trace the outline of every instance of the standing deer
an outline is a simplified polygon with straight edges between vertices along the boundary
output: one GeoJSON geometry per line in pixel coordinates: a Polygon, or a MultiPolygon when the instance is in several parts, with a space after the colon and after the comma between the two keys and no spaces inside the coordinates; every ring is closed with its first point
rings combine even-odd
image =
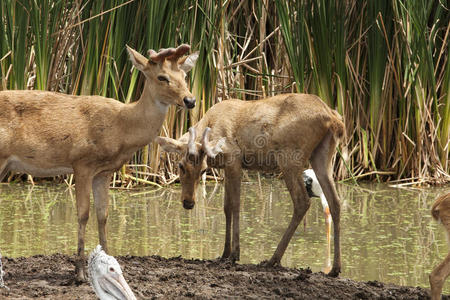
{"type": "Polygon", "coordinates": [[[271,266],[279,264],[293,234],[310,206],[310,201],[301,174],[309,160],[316,174],[329,205],[334,226],[334,261],[330,276],[338,276],[341,270],[340,253],[340,203],[332,179],[331,161],[337,144],[344,134],[344,125],[339,114],[330,108],[316,96],[307,94],[285,94],[262,100],[254,101],[227,100],[213,106],[197,124],[178,140],[158,136],[155,140],[165,151],[182,153],[183,157],[179,164],[182,189],[181,195],[184,208],[189,209],[194,207],[197,187],[201,173],[205,171],[208,166],[223,169],[225,173],[225,190],[224,209],[226,220],[225,244],[222,258],[234,261],[240,259],[239,227],[241,169],[268,171],[280,170],[283,174],[284,180],[292,198],[294,211],[289,225],[270,260],[266,264],[271,266]],[[201,138],[197,138],[196,132],[203,133],[201,138]]]}
{"type": "Polygon", "coordinates": [[[195,106],[195,99],[188,89],[185,79],[186,74],[194,65],[198,55],[183,56],[191,48],[187,45],[182,45],[177,48],[164,49],[157,53],[153,50],[149,50],[149,59],[127,46],[127,50],[134,67],[144,74],[146,80],[140,100],[130,104],[124,104],[113,99],[97,96],[76,96],[44,91],[0,91],[0,182],[8,171],[24,172],[39,177],[74,173],[78,222],[78,243],[76,267],[76,280],[85,281],[85,228],[89,217],[90,195],[92,190],[98,223],[99,241],[103,249],[107,252],[106,225],[108,213],[108,190],[112,173],[120,168],[137,150],[151,142],[158,134],[170,104],[190,109],[195,106]]]}
{"type": "MultiPolygon", "coordinates": [[[[441,294],[443,286],[445,280],[450,274],[450,251],[446,258],[442,262],[442,263],[435,267],[429,276],[429,280],[431,288],[431,299],[436,300],[441,299],[441,294]]],[[[450,234],[450,192],[439,197],[432,206],[431,213],[434,219],[440,222],[444,226],[448,239],[450,234]]]]}

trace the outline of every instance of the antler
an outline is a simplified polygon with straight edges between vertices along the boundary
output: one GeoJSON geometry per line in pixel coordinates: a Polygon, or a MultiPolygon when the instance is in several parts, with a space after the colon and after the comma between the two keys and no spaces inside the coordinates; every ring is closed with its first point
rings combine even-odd
{"type": "Polygon", "coordinates": [[[172,60],[176,60],[180,57],[182,56],[190,50],[190,46],[186,44],[182,44],[176,48],[172,48],[162,49],[157,53],[156,51],[152,49],[148,51],[149,56],[151,61],[156,62],[160,62],[166,59],[172,60]]]}
{"type": "Polygon", "coordinates": [[[207,156],[211,158],[215,158],[217,154],[223,152],[222,149],[221,149],[224,143],[224,138],[221,138],[212,149],[211,145],[210,147],[209,140],[209,133],[211,129],[212,128],[206,127],[203,134],[201,144],[202,142],[202,147],[203,151],[207,154],[207,156]]]}
{"type": "Polygon", "coordinates": [[[188,150],[188,154],[191,156],[197,156],[198,153],[197,152],[196,143],[195,145],[196,132],[194,127],[190,127],[189,130],[188,150]]]}

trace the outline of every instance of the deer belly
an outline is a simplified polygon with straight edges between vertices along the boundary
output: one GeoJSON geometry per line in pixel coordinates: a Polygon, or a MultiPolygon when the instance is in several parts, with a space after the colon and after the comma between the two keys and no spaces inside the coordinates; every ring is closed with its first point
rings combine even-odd
{"type": "Polygon", "coordinates": [[[11,156],[8,160],[7,169],[10,171],[14,171],[16,172],[29,174],[36,177],[49,177],[66,174],[73,173],[72,167],[68,166],[47,165],[45,166],[35,163],[21,159],[15,156],[11,156]]]}

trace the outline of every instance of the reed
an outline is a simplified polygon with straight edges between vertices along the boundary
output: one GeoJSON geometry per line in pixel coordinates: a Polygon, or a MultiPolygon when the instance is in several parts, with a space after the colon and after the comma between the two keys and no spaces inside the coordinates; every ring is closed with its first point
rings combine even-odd
{"type": "MultiPolygon", "coordinates": [[[[150,48],[156,49],[187,43],[201,56],[188,80],[199,104],[190,112],[171,108],[161,131],[162,135],[179,137],[216,102],[232,98],[250,100],[292,91],[318,94],[326,103],[340,112],[346,124],[347,137],[335,162],[335,172],[340,179],[353,178],[392,181],[408,179],[418,183],[449,181],[450,89],[449,33],[450,13],[445,1],[386,0],[380,1],[298,0],[226,1],[199,0],[175,1],[119,0],[2,0],[0,4],[0,63],[1,89],[44,89],[76,94],[99,94],[128,103],[138,98],[144,82],[127,59],[125,43],[144,53],[150,48]]],[[[134,155],[128,166],[115,176],[115,183],[127,186],[151,182],[166,183],[176,180],[174,161],[153,144],[134,155]]]]}

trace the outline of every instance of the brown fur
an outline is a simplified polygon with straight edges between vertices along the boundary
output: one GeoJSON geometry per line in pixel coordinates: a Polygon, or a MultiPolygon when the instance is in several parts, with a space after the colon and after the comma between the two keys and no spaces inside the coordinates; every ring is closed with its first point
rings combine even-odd
{"type": "Polygon", "coordinates": [[[431,213],[434,219],[437,221],[441,220],[443,218],[450,217],[450,193],[439,196],[433,204],[431,209],[431,213]]]}
{"type": "Polygon", "coordinates": [[[103,249],[107,252],[106,233],[106,226],[108,202],[108,190],[111,174],[129,160],[135,151],[151,142],[159,132],[169,105],[185,106],[184,98],[194,99],[185,82],[185,70],[190,68],[180,64],[175,60],[161,60],[157,63],[150,61],[129,47],[130,60],[147,78],[141,98],[136,102],[127,105],[113,99],[97,96],[75,96],[52,92],[38,91],[0,91],[0,180],[10,171],[22,172],[37,176],[54,176],[69,173],[74,173],[76,185],[77,212],[79,225],[78,234],[78,245],[77,280],[83,280],[85,276],[84,235],[86,223],[89,217],[90,195],[93,191],[98,222],[99,239],[103,249]],[[170,83],[157,79],[162,75],[169,79],[170,83]]]}
{"type": "MultiPolygon", "coordinates": [[[[445,280],[450,274],[450,251],[446,258],[439,265],[434,268],[429,277],[430,284],[431,290],[431,296],[432,300],[436,300],[441,299],[441,294],[443,286],[445,280]]],[[[450,193],[439,196],[431,207],[431,213],[434,219],[441,222],[445,229],[448,237],[450,236],[450,193]]]]}
{"type": "MultiPolygon", "coordinates": [[[[208,166],[225,169],[225,193],[226,237],[223,258],[239,260],[239,220],[241,169],[268,171],[278,170],[283,172],[285,182],[294,203],[294,213],[290,224],[269,263],[270,265],[279,264],[287,245],[310,204],[303,182],[299,176],[310,159],[329,204],[334,224],[335,251],[334,264],[330,275],[337,276],[340,271],[340,204],[331,177],[331,159],[335,151],[335,147],[344,134],[344,126],[338,113],[330,108],[317,96],[306,94],[286,94],[256,101],[227,100],[213,106],[194,127],[197,133],[197,142],[206,128],[211,127],[209,147],[216,146],[220,139],[224,139],[223,152],[212,158],[205,155],[200,142],[196,160],[186,154],[180,163],[180,178],[182,185],[182,200],[185,208],[192,208],[195,202],[196,190],[201,172],[208,166]]],[[[186,153],[188,136],[186,133],[179,141],[160,137],[155,140],[166,150],[186,153]]]]}

